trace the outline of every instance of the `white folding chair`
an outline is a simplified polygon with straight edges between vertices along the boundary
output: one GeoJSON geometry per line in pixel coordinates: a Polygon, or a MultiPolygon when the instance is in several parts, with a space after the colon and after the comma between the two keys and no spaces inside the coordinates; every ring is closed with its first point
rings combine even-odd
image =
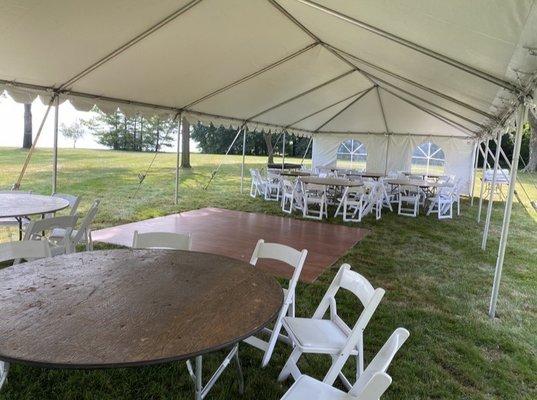
{"type": "Polygon", "coordinates": [[[250,196],[254,198],[258,196],[256,195],[264,196],[265,190],[265,182],[264,182],[258,169],[250,169],[251,179],[251,181],[250,196]]]}
{"type": "Polygon", "coordinates": [[[277,340],[279,339],[291,344],[289,338],[281,334],[282,322],[283,318],[287,315],[293,317],[295,316],[295,289],[306,258],[308,252],[304,249],[300,251],[288,246],[276,243],[266,243],[261,238],[257,243],[249,263],[255,266],[259,259],[271,259],[280,261],[289,265],[294,268],[294,270],[287,289],[283,289],[284,295],[284,301],[276,320],[273,329],[265,329],[264,333],[270,335],[269,342],[265,341],[256,336],[252,336],[243,341],[263,351],[264,355],[262,361],[262,366],[265,367],[270,360],[277,340]]]}
{"type": "Polygon", "coordinates": [[[56,193],[51,196],[63,199],[69,202],[69,215],[74,215],[78,212],[77,211],[80,201],[80,197],[75,195],[65,194],[60,193],[56,193]]]}
{"type": "Polygon", "coordinates": [[[399,215],[415,217],[419,214],[419,207],[421,194],[418,187],[414,186],[406,186],[402,187],[398,197],[398,213],[399,215]]]}
{"type": "Polygon", "coordinates": [[[403,328],[397,328],[379,351],[360,377],[347,394],[342,391],[333,387],[326,379],[322,382],[305,375],[301,376],[284,395],[281,400],[310,400],[314,399],[333,400],[378,400],[391,384],[392,380],[386,372],[397,352],[409,337],[409,332],[403,328]]]}
{"type": "MultiPolygon", "coordinates": [[[[46,240],[26,240],[28,241],[23,241],[0,243],[0,262],[3,262],[13,260],[14,265],[19,263],[21,259],[29,261],[36,259],[50,257],[51,253],[49,245],[46,240]]],[[[0,389],[5,384],[9,370],[9,363],[0,361],[0,389]]]]}
{"type": "Polygon", "coordinates": [[[76,214],[72,216],[60,216],[31,221],[26,229],[24,241],[45,239],[48,240],[51,250],[52,255],[57,255],[72,252],[74,245],[71,239],[73,230],[76,224],[78,217],[76,214]],[[60,229],[66,233],[63,237],[57,240],[51,236],[55,229],[60,229]],[[50,232],[48,237],[46,232],[50,232]]]}
{"type": "Polygon", "coordinates": [[[451,219],[453,212],[453,204],[455,200],[454,192],[456,186],[452,185],[450,186],[442,187],[438,188],[437,192],[435,196],[431,201],[428,208],[426,216],[435,213],[438,215],[438,219],[451,219]]]}
{"type": "Polygon", "coordinates": [[[281,179],[280,175],[276,174],[277,173],[268,172],[265,184],[265,197],[264,195],[265,200],[274,201],[278,201],[280,198],[281,183],[280,179],[281,179]]]}
{"type": "Polygon", "coordinates": [[[283,319],[283,325],[295,347],[277,379],[281,382],[291,375],[296,381],[301,375],[297,363],[302,353],[326,354],[332,356],[332,365],[326,375],[325,381],[331,384],[339,374],[341,381],[350,390],[351,384],[340,370],[350,355],[357,357],[357,364],[356,379],[362,374],[364,368],[363,349],[363,332],[385,293],[384,289],[380,288],[374,289],[367,279],[356,272],[350,270],[350,265],[343,263],[311,319],[287,317],[283,319]],[[348,290],[354,294],[362,304],[364,308],[352,329],[338,316],[335,296],[340,288],[348,290]],[[327,311],[329,311],[329,319],[322,319],[327,311]]]}
{"type": "Polygon", "coordinates": [[[132,249],[160,249],[183,250],[191,250],[192,239],[190,234],[185,234],[166,232],[151,232],[141,233],[134,231],[132,249]]]}
{"type": "Polygon", "coordinates": [[[347,187],[344,191],[337,210],[336,211],[335,216],[339,215],[340,212],[343,216],[343,221],[348,222],[361,222],[363,216],[363,212],[365,209],[364,204],[364,200],[365,192],[363,187],[347,187]]]}
{"type": "Polygon", "coordinates": [[[306,218],[320,220],[325,216],[327,217],[327,211],[328,203],[327,205],[326,187],[323,185],[313,184],[307,183],[303,183],[303,202],[304,200],[303,209],[303,217],[306,218]]]}
{"type": "Polygon", "coordinates": [[[53,230],[49,238],[52,242],[60,242],[64,241],[66,237],[70,237],[70,241],[71,245],[68,252],[72,252],[76,251],[76,245],[85,243],[87,252],[93,250],[93,242],[91,232],[91,226],[97,214],[100,202],[100,200],[95,200],[83,219],[78,229],[72,229],[68,235],[66,229],[56,228],[53,230]]]}
{"type": "Polygon", "coordinates": [[[14,264],[18,264],[23,259],[28,261],[40,258],[50,257],[51,253],[49,243],[45,240],[29,240],[25,241],[17,241],[2,243],[0,243],[0,262],[3,262],[13,260],[14,264]]]}
{"type": "Polygon", "coordinates": [[[281,203],[282,211],[288,214],[292,213],[294,205],[294,197],[295,187],[293,183],[287,179],[283,179],[282,182],[281,203]]]}

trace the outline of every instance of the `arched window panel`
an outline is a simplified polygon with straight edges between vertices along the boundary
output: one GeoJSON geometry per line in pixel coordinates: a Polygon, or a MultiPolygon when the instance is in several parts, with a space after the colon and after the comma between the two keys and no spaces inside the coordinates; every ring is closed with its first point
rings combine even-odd
{"type": "Polygon", "coordinates": [[[344,169],[350,169],[365,170],[366,166],[367,154],[367,150],[365,146],[361,141],[349,139],[341,143],[338,149],[337,154],[337,167],[344,169]]]}
{"type": "Polygon", "coordinates": [[[444,174],[445,158],[443,150],[437,145],[430,141],[428,141],[421,144],[414,149],[412,156],[411,169],[411,173],[416,174],[444,174]]]}

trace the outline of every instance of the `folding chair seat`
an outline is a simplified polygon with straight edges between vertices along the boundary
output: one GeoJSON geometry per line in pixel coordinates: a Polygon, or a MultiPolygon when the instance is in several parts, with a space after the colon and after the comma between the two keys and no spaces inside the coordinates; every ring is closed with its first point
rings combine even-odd
{"type": "Polygon", "coordinates": [[[167,232],[150,232],[140,233],[136,230],[133,235],[133,240],[132,249],[158,249],[181,250],[191,250],[192,239],[190,234],[183,234],[167,232]]]}
{"type": "Polygon", "coordinates": [[[362,374],[364,366],[363,353],[363,332],[385,293],[382,288],[374,289],[367,279],[356,272],[350,270],[350,265],[343,263],[311,319],[287,317],[283,318],[283,325],[295,347],[277,379],[281,382],[291,375],[296,380],[302,375],[298,367],[297,362],[303,353],[326,354],[330,355],[332,359],[332,365],[327,373],[325,380],[335,374],[334,379],[339,375],[344,385],[350,390],[351,384],[341,371],[342,366],[350,356],[355,356],[357,360],[356,379],[362,374]],[[362,304],[364,308],[352,329],[338,316],[335,296],[340,289],[348,290],[355,295],[362,304]],[[322,319],[328,310],[330,319],[322,319]]]}
{"type": "Polygon", "coordinates": [[[287,315],[291,317],[295,317],[295,289],[308,252],[304,249],[300,251],[285,245],[274,243],[265,243],[263,239],[259,239],[251,257],[250,264],[255,266],[259,259],[272,259],[285,263],[294,268],[294,270],[287,289],[283,289],[284,295],[284,301],[276,320],[272,330],[266,328],[263,333],[270,336],[268,342],[256,336],[249,337],[243,341],[265,352],[261,363],[264,368],[270,360],[277,340],[282,340],[291,345],[289,338],[281,334],[282,324],[283,318],[287,315]]]}
{"type": "Polygon", "coordinates": [[[378,400],[391,384],[392,379],[386,372],[397,352],[409,337],[409,332],[403,328],[398,328],[389,338],[348,393],[346,393],[332,386],[344,363],[329,377],[325,378],[322,382],[303,374],[299,378],[284,395],[281,400],[311,400],[315,399],[324,400],[378,400]]]}
{"type": "Polygon", "coordinates": [[[309,184],[303,183],[303,202],[304,200],[303,217],[305,218],[321,220],[325,216],[327,217],[327,205],[326,187],[323,185],[313,184],[309,184]]]}

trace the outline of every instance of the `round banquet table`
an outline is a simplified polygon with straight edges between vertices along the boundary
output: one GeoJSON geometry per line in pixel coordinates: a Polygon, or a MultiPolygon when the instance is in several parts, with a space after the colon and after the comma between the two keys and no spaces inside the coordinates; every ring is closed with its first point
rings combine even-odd
{"type": "Polygon", "coordinates": [[[446,184],[433,181],[416,180],[404,179],[387,179],[385,182],[391,185],[406,186],[417,186],[417,187],[430,189],[435,188],[446,186],[446,184]]]}
{"type": "Polygon", "coordinates": [[[200,398],[205,389],[201,386],[201,355],[224,348],[233,347],[225,365],[234,358],[237,363],[242,381],[238,356],[238,343],[261,330],[275,318],[282,305],[283,292],[276,279],[241,261],[218,255],[196,252],[164,250],[109,250],[77,253],[20,264],[0,270],[0,360],[44,367],[73,368],[104,368],[145,365],[196,358],[196,374],[189,363],[189,371],[196,385],[196,398],[200,398]]]}
{"type": "Polygon", "coordinates": [[[15,218],[19,225],[19,238],[22,239],[22,221],[23,217],[35,215],[43,215],[56,212],[69,207],[69,202],[66,200],[58,197],[38,195],[34,194],[16,193],[0,193],[0,218],[15,218]]]}
{"type": "Polygon", "coordinates": [[[282,171],[280,174],[281,176],[298,177],[302,177],[311,176],[312,174],[308,172],[295,170],[290,170],[286,171],[282,171]]]}

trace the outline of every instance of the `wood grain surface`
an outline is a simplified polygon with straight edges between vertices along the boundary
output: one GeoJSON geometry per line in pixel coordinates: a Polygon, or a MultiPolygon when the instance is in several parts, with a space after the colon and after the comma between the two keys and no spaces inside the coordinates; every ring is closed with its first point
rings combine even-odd
{"type": "Polygon", "coordinates": [[[35,261],[0,270],[0,360],[41,366],[69,368],[101,368],[144,365],[189,358],[231,345],[260,330],[273,320],[282,304],[283,296],[281,287],[274,278],[243,262],[222,256],[197,252],[150,250],[109,250],[73,254],[35,261]]]}

